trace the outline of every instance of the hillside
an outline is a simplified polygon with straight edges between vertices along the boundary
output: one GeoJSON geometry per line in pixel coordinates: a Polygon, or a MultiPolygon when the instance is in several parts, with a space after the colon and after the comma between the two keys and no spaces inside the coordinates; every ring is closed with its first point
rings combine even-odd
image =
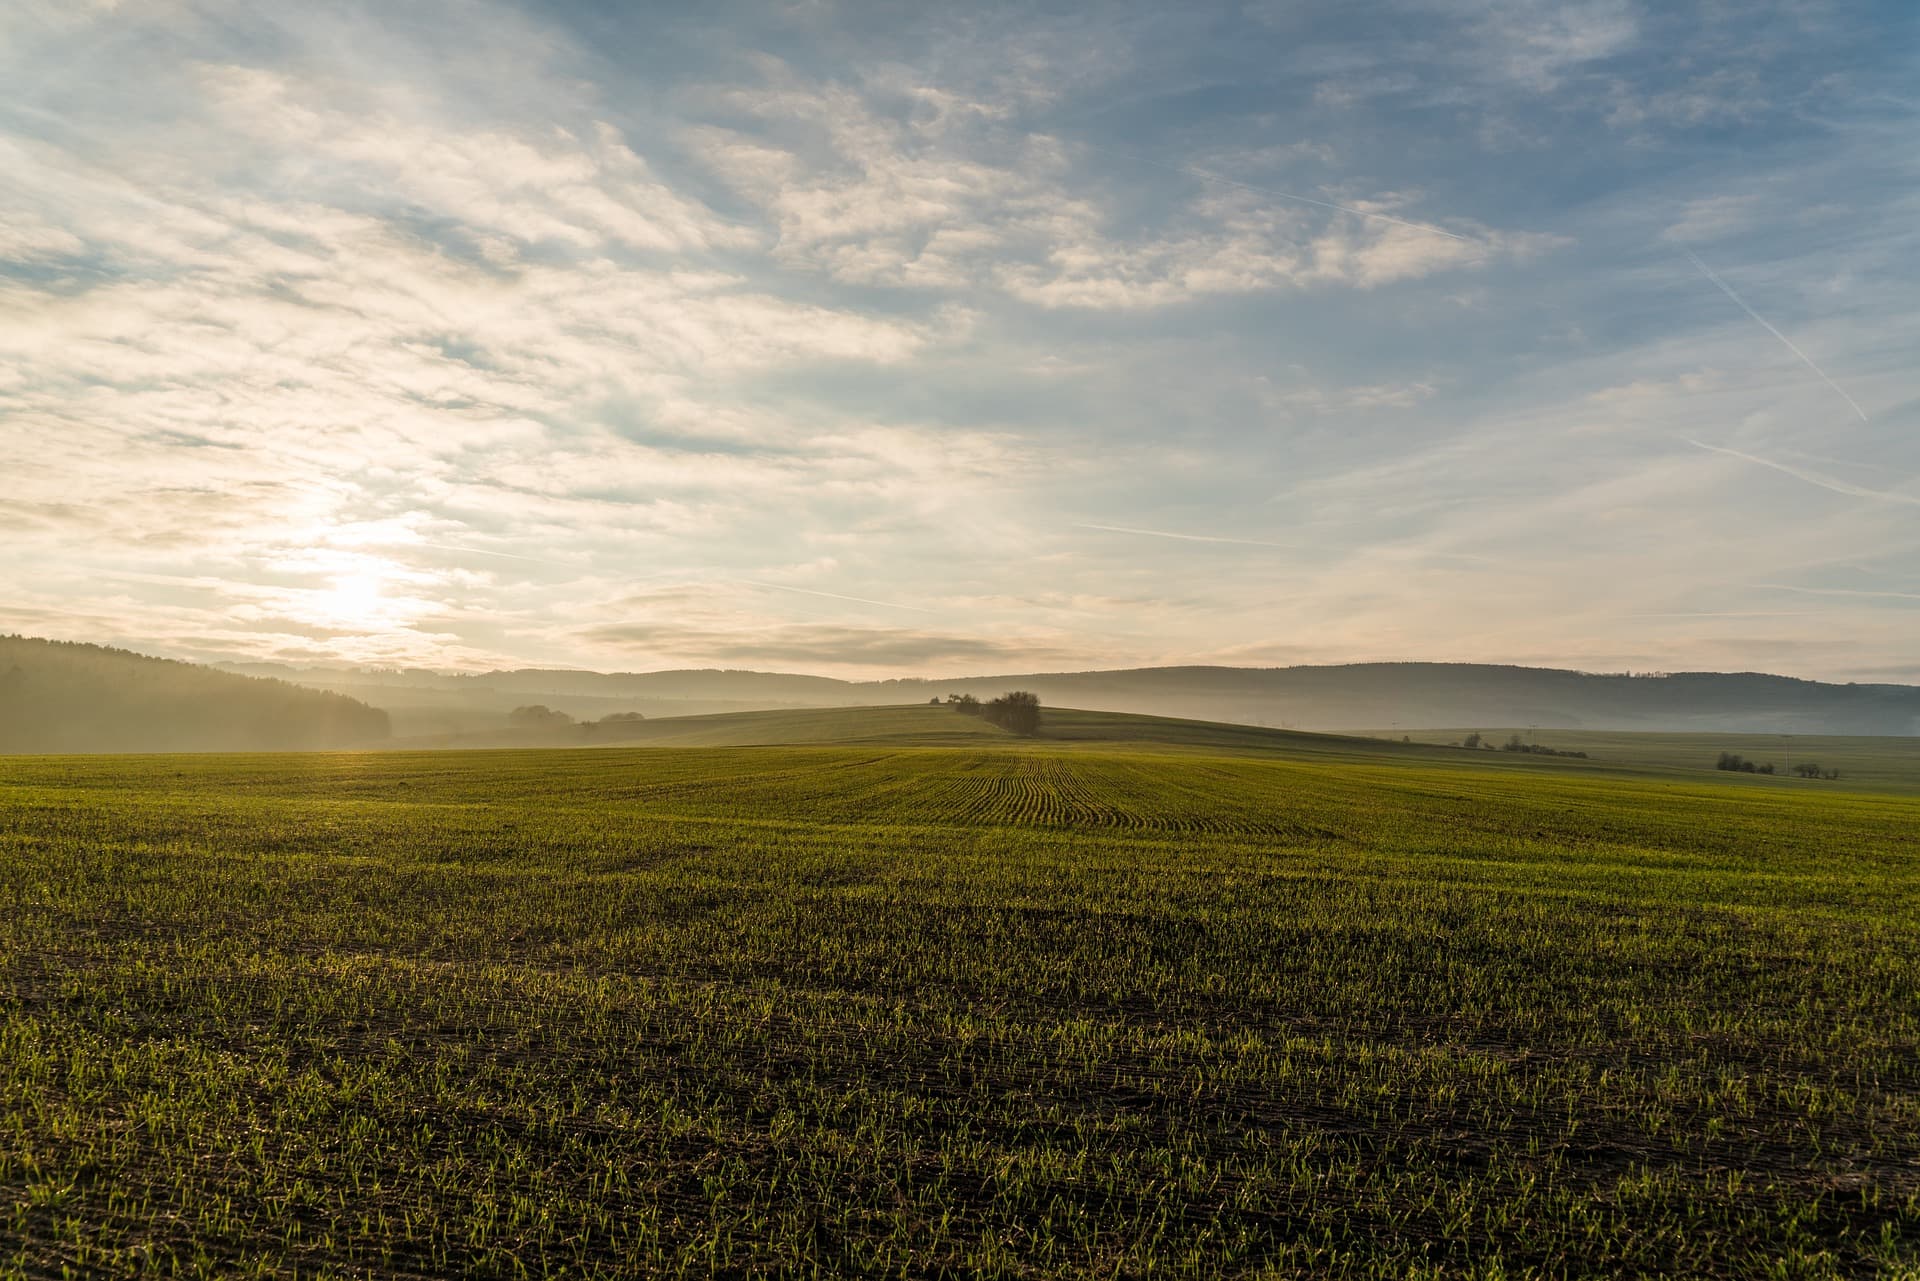
{"type": "Polygon", "coordinates": [[[673,671],[611,674],[531,669],[462,675],[415,671],[363,671],[257,666],[240,669],[354,696],[392,712],[398,734],[457,733],[497,729],[513,707],[536,702],[585,720],[620,711],[660,717],[785,708],[919,703],[954,692],[990,697],[1014,688],[1031,689],[1048,705],[1306,730],[1341,731],[1484,725],[1537,726],[1587,730],[1904,735],[1920,734],[1920,687],[1836,684],[1754,673],[1597,674],[1563,670],[1460,663],[1373,663],[1264,669],[1198,666],[863,682],[743,671],[673,671]]]}
{"type": "Polygon", "coordinates": [[[982,680],[888,683],[899,701],[947,690],[983,695],[1012,687],[1031,689],[1050,704],[1319,730],[1350,730],[1483,724],[1646,731],[1708,730],[1859,735],[1920,734],[1920,687],[1892,685],[1841,685],[1754,673],[1597,674],[1555,669],[1444,663],[1375,663],[1265,669],[1187,667],[993,677],[982,680]]]}
{"type": "Polygon", "coordinates": [[[942,747],[951,746],[1042,746],[1173,747],[1228,754],[1459,756],[1454,749],[1298,731],[1059,707],[1044,709],[1040,734],[1031,740],[1016,737],[976,716],[962,715],[949,706],[912,705],[790,709],[663,718],[601,725],[583,724],[546,729],[429,736],[397,740],[395,746],[411,748],[526,746],[664,746],[687,747],[822,746],[942,747]]]}
{"type": "Polygon", "coordinates": [[[93,645],[0,636],[0,753],[168,752],[337,749],[373,745],[389,738],[388,714],[341,695],[93,645]]]}

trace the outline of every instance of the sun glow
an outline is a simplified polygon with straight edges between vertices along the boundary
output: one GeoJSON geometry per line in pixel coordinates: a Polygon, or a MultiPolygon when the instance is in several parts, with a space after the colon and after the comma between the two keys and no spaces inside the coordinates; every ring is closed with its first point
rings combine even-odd
{"type": "Polygon", "coordinates": [[[315,612],[328,622],[339,625],[372,629],[382,625],[389,603],[384,594],[385,581],[377,572],[355,572],[339,575],[332,580],[331,589],[316,593],[314,603],[315,612]]]}

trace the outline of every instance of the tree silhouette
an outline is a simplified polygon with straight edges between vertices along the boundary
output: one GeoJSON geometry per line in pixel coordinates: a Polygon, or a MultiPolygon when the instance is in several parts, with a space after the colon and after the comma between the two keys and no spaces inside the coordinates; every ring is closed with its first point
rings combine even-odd
{"type": "Polygon", "coordinates": [[[1037,734],[1040,721],[1040,701],[1036,695],[1026,691],[1013,691],[993,700],[987,705],[986,716],[990,722],[1017,734],[1030,737],[1037,734]]]}

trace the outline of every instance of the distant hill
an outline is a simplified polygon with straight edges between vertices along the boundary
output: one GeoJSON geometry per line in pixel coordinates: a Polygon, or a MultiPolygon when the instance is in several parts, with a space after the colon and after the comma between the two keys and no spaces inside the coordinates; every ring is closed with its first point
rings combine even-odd
{"type": "Polygon", "coordinates": [[[95,645],[0,636],[0,753],[68,753],[291,750],[361,747],[385,741],[391,733],[387,713],[350,698],[277,680],[260,679],[95,645]]]}
{"type": "Polygon", "coordinates": [[[616,712],[640,712],[651,718],[751,710],[911,703],[960,692],[986,698],[1016,688],[1032,690],[1048,705],[1318,731],[1384,731],[1446,726],[1531,726],[1593,730],[1900,735],[1920,734],[1920,688],[1901,685],[1842,685],[1753,673],[1597,674],[1565,670],[1476,664],[1374,663],[1266,669],[1202,666],[869,682],[743,671],[672,671],[616,674],[528,669],[468,675],[407,671],[357,671],[256,666],[241,669],[350,695],[392,711],[397,734],[477,732],[497,728],[511,708],[537,702],[586,721],[616,712]]]}
{"type": "Polygon", "coordinates": [[[685,747],[773,746],[978,747],[1034,744],[1058,749],[1064,745],[1133,748],[1188,748],[1209,753],[1366,758],[1420,758],[1505,763],[1495,752],[1467,752],[1443,746],[1059,707],[1044,708],[1038,736],[1023,739],[976,716],[961,715],[952,707],[916,703],[711,714],[607,724],[581,724],[550,731],[537,730],[400,742],[404,747],[519,746],[662,746],[685,747]]]}
{"type": "Polygon", "coordinates": [[[1442,726],[1522,726],[1678,732],[1701,730],[1852,735],[1920,735],[1920,688],[1900,685],[1841,685],[1754,673],[1597,674],[1566,670],[1461,663],[1373,663],[1330,666],[1257,669],[1200,666],[997,677],[983,680],[887,682],[884,701],[901,701],[950,690],[979,696],[1015,687],[1033,690],[1046,702],[1089,708],[1316,730],[1379,730],[1442,726]]]}

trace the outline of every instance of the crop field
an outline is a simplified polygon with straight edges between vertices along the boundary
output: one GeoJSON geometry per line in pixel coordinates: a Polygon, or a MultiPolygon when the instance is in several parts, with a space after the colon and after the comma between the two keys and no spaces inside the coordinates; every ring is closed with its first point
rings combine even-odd
{"type": "MultiPolygon", "coordinates": [[[[1775,764],[1778,778],[1787,779],[1796,764],[1811,763],[1840,773],[1837,782],[1851,789],[1920,791],[1920,737],[1890,737],[1696,732],[1664,733],[1578,730],[1521,727],[1480,730],[1486,743],[1497,746],[1514,734],[1557,749],[1586,751],[1595,762],[1614,768],[1700,773],[1712,770],[1717,755],[1729,750],[1758,762],[1775,764]]],[[[1416,743],[1441,744],[1461,741],[1470,730],[1412,730],[1409,735],[1416,743]]]]}
{"type": "Polygon", "coordinates": [[[1458,763],[1435,749],[1211,755],[1199,741],[1155,749],[981,739],[951,743],[198,757],[0,758],[0,1274],[271,1276],[1462,1276],[1920,1277],[1920,801],[1910,795],[1684,776],[1621,777],[1549,762],[1458,763]]]}

